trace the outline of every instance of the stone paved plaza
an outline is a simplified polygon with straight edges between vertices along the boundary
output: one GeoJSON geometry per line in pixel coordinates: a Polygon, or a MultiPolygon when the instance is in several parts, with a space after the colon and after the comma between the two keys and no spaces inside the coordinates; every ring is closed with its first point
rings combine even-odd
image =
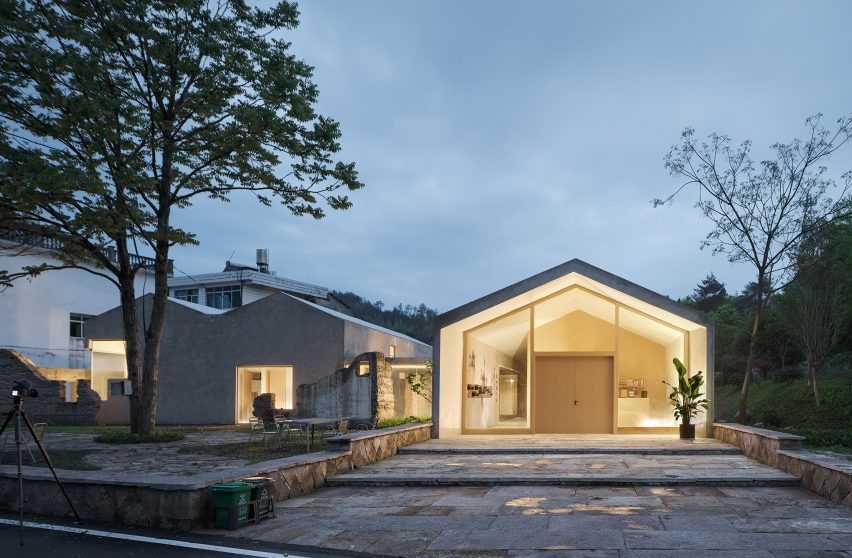
{"type": "MultiPolygon", "coordinates": [[[[48,453],[61,450],[85,450],[91,453],[85,459],[100,466],[99,473],[105,476],[125,476],[130,473],[135,476],[188,475],[225,470],[246,465],[246,461],[222,456],[179,453],[179,448],[191,445],[214,445],[248,441],[248,432],[234,431],[208,431],[188,433],[184,440],[177,442],[150,444],[106,444],[93,442],[95,434],[73,433],[53,433],[47,432],[43,441],[48,453]]],[[[13,464],[15,458],[12,447],[8,446],[2,457],[1,465],[13,464]]],[[[32,452],[39,460],[38,450],[35,444],[30,444],[32,452]]],[[[29,455],[25,452],[24,465],[30,465],[29,455]]]]}
{"type": "Polygon", "coordinates": [[[585,486],[499,486],[487,487],[332,487],[278,504],[276,518],[225,535],[303,547],[316,547],[382,555],[433,558],[449,556],[619,558],[701,557],[732,558],[852,558],[852,510],[796,487],[649,486],[621,487],[585,486]]]}
{"type": "Polygon", "coordinates": [[[450,436],[434,439],[402,449],[400,453],[461,453],[465,454],[480,453],[598,453],[687,454],[740,453],[740,449],[712,438],[697,438],[693,440],[680,440],[677,435],[653,434],[563,434],[509,435],[505,434],[489,435],[450,436]]]}

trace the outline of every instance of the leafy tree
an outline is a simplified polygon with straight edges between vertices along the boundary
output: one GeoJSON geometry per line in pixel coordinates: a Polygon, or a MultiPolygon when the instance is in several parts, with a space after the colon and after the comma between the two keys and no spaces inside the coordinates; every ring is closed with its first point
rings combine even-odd
{"type": "Polygon", "coordinates": [[[727,298],[728,294],[724,284],[719,281],[711,271],[699,284],[690,296],[690,300],[694,303],[695,307],[704,312],[711,312],[716,311],[719,307],[727,298]]]}
{"type": "Polygon", "coordinates": [[[701,245],[726,255],[730,261],[747,263],[753,267],[756,277],[755,301],[750,343],[738,408],[738,420],[747,422],[747,405],[751,370],[754,365],[762,317],[769,295],[782,288],[791,278],[795,251],[800,242],[834,220],[850,214],[850,203],[844,196],[852,184],[852,172],[847,172],[836,179],[827,174],[826,160],[852,138],[852,118],[841,118],[833,131],[825,128],[817,115],[807,119],[808,135],[807,139],[771,145],[776,157],[762,161],[756,167],[752,159],[750,141],[745,141],[738,147],[732,147],[729,137],[712,133],[704,143],[697,140],[693,129],[687,128],[682,134],[680,144],[672,147],[665,160],[666,167],[672,176],[683,178],[685,182],[666,198],[654,200],[655,206],[668,203],[687,187],[695,187],[700,195],[696,206],[714,226],[701,245]]]}
{"type": "Polygon", "coordinates": [[[361,187],[354,164],[335,161],[340,135],[338,123],[314,112],[319,89],[312,81],[312,67],[289,52],[290,44],[280,36],[298,26],[297,4],[284,0],[264,9],[248,6],[245,1],[159,0],[0,0],[0,213],[0,226],[49,237],[61,245],[59,265],[41,265],[7,276],[8,280],[63,268],[80,268],[109,279],[120,291],[129,375],[133,386],[130,402],[132,432],[148,434],[155,430],[158,360],[167,300],[168,257],[171,246],[197,243],[194,234],[178,225],[176,216],[201,196],[224,202],[235,192],[246,192],[266,206],[279,202],[293,214],[323,218],[324,208],[347,209],[351,204],[344,192],[361,187]],[[134,276],[144,264],[136,257],[140,251],[154,256],[154,289],[151,315],[141,327],[135,304],[134,276]]]}
{"type": "Polygon", "coordinates": [[[340,292],[334,291],[334,295],[348,306],[353,316],[364,320],[402,333],[426,343],[432,343],[434,323],[438,312],[421,303],[418,307],[410,305],[405,306],[401,304],[388,310],[381,301],[372,302],[352,292],[340,292]]]}
{"type": "Polygon", "coordinates": [[[425,362],[425,371],[421,372],[411,371],[406,376],[406,380],[413,393],[422,396],[427,402],[432,403],[432,360],[430,359],[425,362]]]}
{"type": "Polygon", "coordinates": [[[827,226],[805,242],[799,249],[796,279],[786,288],[783,306],[790,329],[807,361],[809,385],[812,389],[816,406],[820,408],[821,398],[817,383],[817,373],[822,367],[836,338],[837,327],[840,317],[844,312],[844,300],[840,298],[841,286],[848,275],[850,267],[838,264],[846,263],[844,256],[848,254],[848,247],[844,245],[850,238],[843,235],[845,223],[838,222],[827,226]]]}

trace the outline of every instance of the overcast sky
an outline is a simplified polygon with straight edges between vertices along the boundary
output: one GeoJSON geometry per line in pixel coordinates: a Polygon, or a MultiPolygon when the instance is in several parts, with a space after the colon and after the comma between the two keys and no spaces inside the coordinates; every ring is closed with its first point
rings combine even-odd
{"type": "MultiPolygon", "coordinates": [[[[352,194],[353,207],[320,220],[292,217],[283,207],[266,208],[239,196],[229,206],[207,201],[176,216],[176,224],[197,231],[201,246],[173,250],[178,269],[188,274],[219,271],[227,258],[253,264],[255,247],[269,247],[271,268],[284,276],[358,294],[388,304],[425,304],[445,311],[575,257],[671,297],[685,296],[711,270],[735,292],[751,279],[749,268],[698,249],[709,226],[693,207],[697,195],[686,192],[674,206],[654,209],[648,200],[670,193],[678,184],[664,169],[663,157],[687,124],[703,136],[712,131],[753,141],[758,160],[772,142],[804,135],[804,118],[821,111],[829,123],[852,112],[852,32],[852,2],[571,2],[377,1],[323,0],[300,3],[301,26],[288,35],[295,53],[315,67],[320,112],[342,123],[342,159],[356,161],[365,188],[352,194]]],[[[848,151],[829,165],[835,176],[852,167],[848,151]]]]}

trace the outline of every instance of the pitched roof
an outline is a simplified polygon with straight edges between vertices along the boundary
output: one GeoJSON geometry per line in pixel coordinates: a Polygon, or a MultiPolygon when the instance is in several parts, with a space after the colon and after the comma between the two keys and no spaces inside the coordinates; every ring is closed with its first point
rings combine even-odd
{"type": "Polygon", "coordinates": [[[196,303],[189,302],[172,297],[168,297],[169,301],[200,313],[214,315],[223,314],[227,312],[227,310],[219,309],[196,303]]]}
{"type": "Polygon", "coordinates": [[[576,273],[647,303],[661,308],[685,319],[706,326],[713,324],[713,319],[705,313],[608,272],[578,259],[573,259],[559,265],[439,315],[436,321],[437,328],[441,328],[477,314],[486,309],[504,302],[529,291],[572,273],[576,273]]]}
{"type": "Polygon", "coordinates": [[[235,270],[222,272],[170,278],[168,282],[169,287],[176,288],[191,288],[216,284],[235,283],[239,282],[267,287],[282,291],[308,295],[327,300],[329,292],[327,288],[282,277],[269,273],[265,273],[254,270],[235,270]]]}
{"type": "Polygon", "coordinates": [[[348,315],[305,300],[282,293],[283,294],[298,302],[305,304],[340,319],[366,327],[403,339],[422,345],[425,347],[431,347],[431,345],[400,333],[348,315]]]}

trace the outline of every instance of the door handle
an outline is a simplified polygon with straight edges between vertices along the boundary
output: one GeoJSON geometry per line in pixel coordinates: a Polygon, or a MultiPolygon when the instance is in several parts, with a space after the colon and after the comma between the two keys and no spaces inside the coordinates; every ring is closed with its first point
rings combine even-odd
{"type": "Polygon", "coordinates": [[[574,400],[574,405],[576,406],[579,402],[579,400],[574,400]]]}

